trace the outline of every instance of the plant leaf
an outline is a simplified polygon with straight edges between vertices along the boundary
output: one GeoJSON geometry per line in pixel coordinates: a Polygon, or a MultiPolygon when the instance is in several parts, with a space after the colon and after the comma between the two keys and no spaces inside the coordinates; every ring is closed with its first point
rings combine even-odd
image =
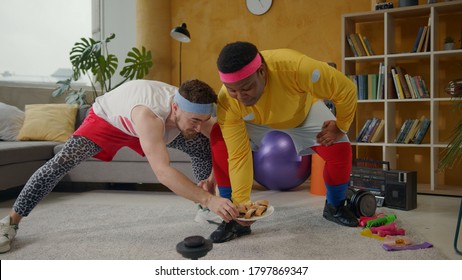
{"type": "MultiPolygon", "coordinates": [[[[119,61],[117,57],[113,54],[109,53],[107,46],[116,36],[112,33],[101,41],[97,41],[92,38],[80,38],[74,45],[69,54],[73,72],[72,76],[68,79],[57,83],[57,87],[53,90],[52,95],[54,97],[67,94],[66,102],[71,103],[86,104],[85,95],[85,91],[81,89],[77,91],[72,89],[71,84],[74,81],[78,81],[81,75],[88,75],[90,79],[93,93],[93,99],[106,92],[112,90],[111,85],[111,79],[117,70],[119,61]]],[[[133,48],[127,54],[125,65],[120,74],[124,79],[114,88],[128,80],[136,79],[140,79],[146,76],[152,66],[152,57],[151,52],[142,47],[142,49],[133,48]]]]}
{"type": "Polygon", "coordinates": [[[53,97],[57,97],[60,96],[69,90],[71,86],[70,85],[71,80],[70,78],[65,80],[59,81],[57,83],[57,87],[53,90],[52,95],[53,97]]]}
{"type": "MultiPolygon", "coordinates": [[[[438,168],[439,171],[442,171],[448,168],[450,168],[462,161],[462,117],[458,123],[452,134],[451,139],[452,139],[448,145],[443,151],[441,160],[439,161],[438,168]]],[[[462,105],[462,92],[454,98],[459,98],[459,101],[455,105],[455,109],[460,109],[462,105]]]]}
{"type": "Polygon", "coordinates": [[[136,48],[132,48],[132,50],[127,54],[127,58],[125,60],[126,65],[120,73],[120,75],[130,80],[137,79],[141,79],[148,74],[149,70],[152,66],[152,58],[151,51],[147,51],[143,46],[141,51],[136,48]]]}
{"type": "Polygon", "coordinates": [[[77,90],[70,91],[68,95],[65,100],[67,104],[77,104],[81,106],[82,105],[87,104],[86,99],[86,92],[81,87],[81,89],[77,91],[77,90]]]}
{"type": "Polygon", "coordinates": [[[81,42],[76,42],[70,53],[70,59],[73,66],[74,73],[78,72],[84,74],[88,71],[97,63],[96,59],[101,53],[101,43],[96,41],[91,38],[85,39],[87,38],[81,38],[81,42]]]}

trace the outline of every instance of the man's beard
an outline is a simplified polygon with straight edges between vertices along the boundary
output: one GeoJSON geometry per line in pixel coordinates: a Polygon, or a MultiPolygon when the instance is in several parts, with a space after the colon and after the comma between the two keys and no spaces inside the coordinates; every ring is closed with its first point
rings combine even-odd
{"type": "Polygon", "coordinates": [[[198,132],[196,131],[191,129],[187,130],[180,129],[179,121],[178,116],[175,121],[176,123],[177,128],[179,129],[181,134],[182,134],[185,139],[192,139],[196,136],[198,132]]]}
{"type": "Polygon", "coordinates": [[[184,138],[187,139],[191,139],[195,138],[198,133],[199,132],[188,130],[182,130],[180,131],[184,138]]]}

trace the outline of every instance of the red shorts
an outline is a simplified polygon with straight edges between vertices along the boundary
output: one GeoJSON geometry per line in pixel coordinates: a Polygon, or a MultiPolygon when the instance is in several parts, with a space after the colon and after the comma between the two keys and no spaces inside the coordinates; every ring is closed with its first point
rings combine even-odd
{"type": "Polygon", "coordinates": [[[91,108],[88,115],[82,124],[73,134],[73,136],[82,136],[89,139],[98,145],[101,149],[101,151],[92,157],[105,161],[111,161],[119,149],[126,146],[130,148],[142,156],[146,156],[145,155],[142,149],[138,138],[127,134],[115,127],[94,113],[92,108],[91,108]]]}

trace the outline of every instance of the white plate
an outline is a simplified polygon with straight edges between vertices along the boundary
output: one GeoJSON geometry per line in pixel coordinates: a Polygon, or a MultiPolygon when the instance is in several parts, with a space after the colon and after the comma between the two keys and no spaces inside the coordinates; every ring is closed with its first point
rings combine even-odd
{"type": "Polygon", "coordinates": [[[271,215],[274,211],[274,208],[271,204],[267,209],[263,214],[264,215],[258,216],[253,216],[249,219],[241,218],[237,218],[237,220],[242,221],[256,221],[267,217],[271,215]]]}

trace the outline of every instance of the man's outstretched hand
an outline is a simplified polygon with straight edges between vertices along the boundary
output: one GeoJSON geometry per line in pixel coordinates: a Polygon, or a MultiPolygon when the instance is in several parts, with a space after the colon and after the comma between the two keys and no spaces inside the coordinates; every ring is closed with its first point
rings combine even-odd
{"type": "Polygon", "coordinates": [[[235,219],[238,217],[239,213],[235,205],[228,199],[217,196],[212,196],[208,203],[207,203],[206,207],[218,215],[226,222],[230,222],[230,221],[235,219]]]}

